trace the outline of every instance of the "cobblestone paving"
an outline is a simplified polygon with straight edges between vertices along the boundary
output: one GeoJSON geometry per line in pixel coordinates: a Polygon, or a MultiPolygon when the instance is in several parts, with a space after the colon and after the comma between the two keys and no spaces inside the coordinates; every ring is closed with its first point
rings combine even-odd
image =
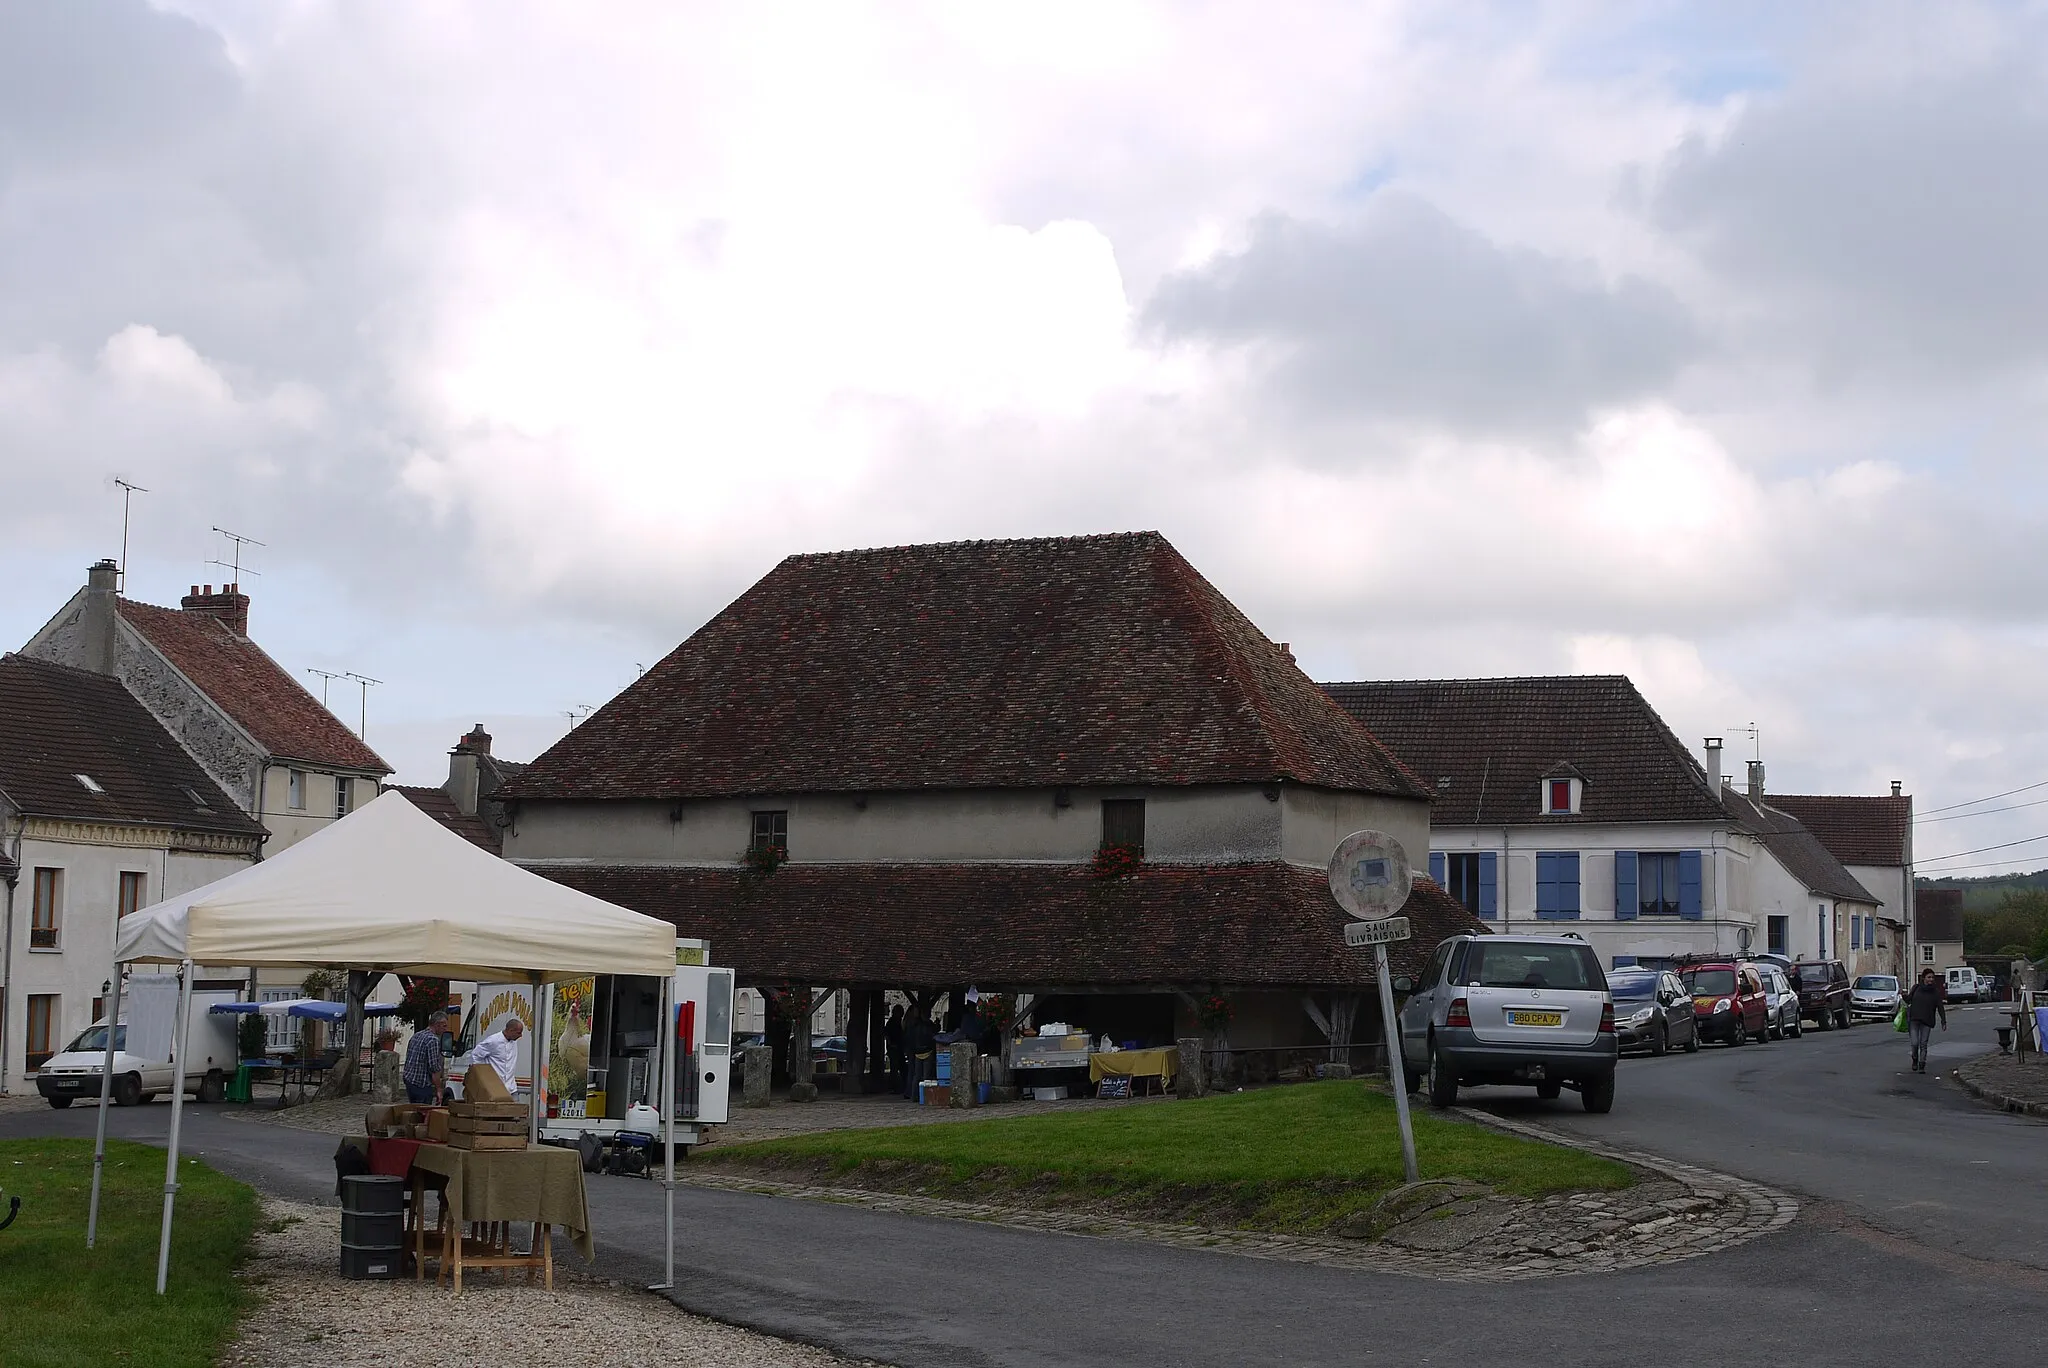
{"type": "Polygon", "coordinates": [[[1954,1079],[1966,1092],[1991,1105],[2007,1111],[2040,1116],[2048,1114],[2048,1061],[2037,1055],[2005,1055],[1992,1052],[1957,1067],[1953,1072],[1954,1079]]]}
{"type": "Polygon", "coordinates": [[[1473,1217],[1468,1239],[1453,1249],[1417,1248],[1437,1214],[1398,1227],[1390,1239],[1377,1243],[1331,1236],[1296,1236],[1160,1223],[1081,1212],[1044,1210],[779,1181],[696,1170],[679,1173],[680,1184],[847,1204],[912,1215],[982,1221],[1023,1230],[1143,1241],[1195,1250],[1461,1282],[1493,1282],[1607,1271],[1680,1261],[1731,1247],[1788,1225],[1799,1211],[1793,1198],[1759,1185],[1639,1152],[1618,1150],[1535,1126],[1466,1111],[1467,1119],[1531,1138],[1597,1153],[1646,1171],[1645,1180],[1626,1192],[1566,1194],[1533,1202],[1494,1196],[1475,1199],[1493,1208],[1479,1214],[1469,1204],[1442,1224],[1473,1217]]]}

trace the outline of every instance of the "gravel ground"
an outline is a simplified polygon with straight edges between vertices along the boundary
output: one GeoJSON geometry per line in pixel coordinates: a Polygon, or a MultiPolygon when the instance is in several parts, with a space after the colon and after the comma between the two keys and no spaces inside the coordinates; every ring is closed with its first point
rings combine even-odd
{"type": "Polygon", "coordinates": [[[817,1368],[855,1363],[826,1352],[686,1314],[651,1294],[557,1268],[554,1292],[526,1283],[524,1273],[467,1272],[463,1296],[414,1280],[344,1282],[338,1277],[339,1210],[266,1199],[265,1222],[244,1275],[262,1299],[219,1364],[224,1368],[352,1368],[356,1365],[413,1368],[598,1368],[627,1363],[742,1368],[817,1368]]]}

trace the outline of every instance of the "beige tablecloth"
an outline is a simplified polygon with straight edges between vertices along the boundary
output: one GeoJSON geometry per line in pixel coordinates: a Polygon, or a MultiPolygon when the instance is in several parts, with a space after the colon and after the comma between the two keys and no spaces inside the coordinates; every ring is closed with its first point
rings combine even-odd
{"type": "Polygon", "coordinates": [[[1151,1049],[1091,1053],[1088,1057],[1090,1082],[1098,1082],[1107,1077],[1141,1077],[1156,1076],[1169,1083],[1178,1075],[1178,1047],[1161,1047],[1151,1049]]]}

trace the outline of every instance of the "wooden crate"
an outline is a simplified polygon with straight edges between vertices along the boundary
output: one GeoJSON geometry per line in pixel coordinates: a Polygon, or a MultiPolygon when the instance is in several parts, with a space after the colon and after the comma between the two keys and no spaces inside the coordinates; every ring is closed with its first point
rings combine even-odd
{"type": "Polygon", "coordinates": [[[464,1118],[497,1119],[524,1119],[528,1114],[528,1104],[522,1101],[484,1102],[460,1100],[450,1103],[447,1109],[452,1120],[464,1118]]]}
{"type": "Polygon", "coordinates": [[[451,1147],[473,1150],[521,1150],[527,1148],[528,1140],[526,1134],[478,1134],[451,1131],[448,1142],[451,1147]]]}
{"type": "Polygon", "coordinates": [[[530,1128],[526,1118],[482,1118],[450,1117],[448,1124],[448,1134],[493,1135],[526,1134],[530,1128]]]}

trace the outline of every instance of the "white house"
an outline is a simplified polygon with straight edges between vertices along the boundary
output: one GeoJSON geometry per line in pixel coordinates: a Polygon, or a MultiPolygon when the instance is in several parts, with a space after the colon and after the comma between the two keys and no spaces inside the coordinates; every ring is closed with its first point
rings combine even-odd
{"type": "Polygon", "coordinates": [[[0,951],[0,1092],[17,1090],[49,1054],[90,1025],[102,1006],[118,920],[131,911],[211,882],[257,859],[265,834],[115,678],[8,654],[0,661],[0,871],[0,907],[4,907],[4,951],[0,951]]]}
{"type": "Polygon", "coordinates": [[[1853,923],[1840,941],[1849,948],[1845,958],[1855,973],[1905,973],[1911,959],[1910,929],[1915,925],[1915,896],[1913,866],[1913,802],[1900,781],[1892,781],[1890,796],[1838,795],[1772,795],[1769,805],[1794,817],[1816,837],[1879,902],[1874,933],[1858,937],[1853,923]]]}

